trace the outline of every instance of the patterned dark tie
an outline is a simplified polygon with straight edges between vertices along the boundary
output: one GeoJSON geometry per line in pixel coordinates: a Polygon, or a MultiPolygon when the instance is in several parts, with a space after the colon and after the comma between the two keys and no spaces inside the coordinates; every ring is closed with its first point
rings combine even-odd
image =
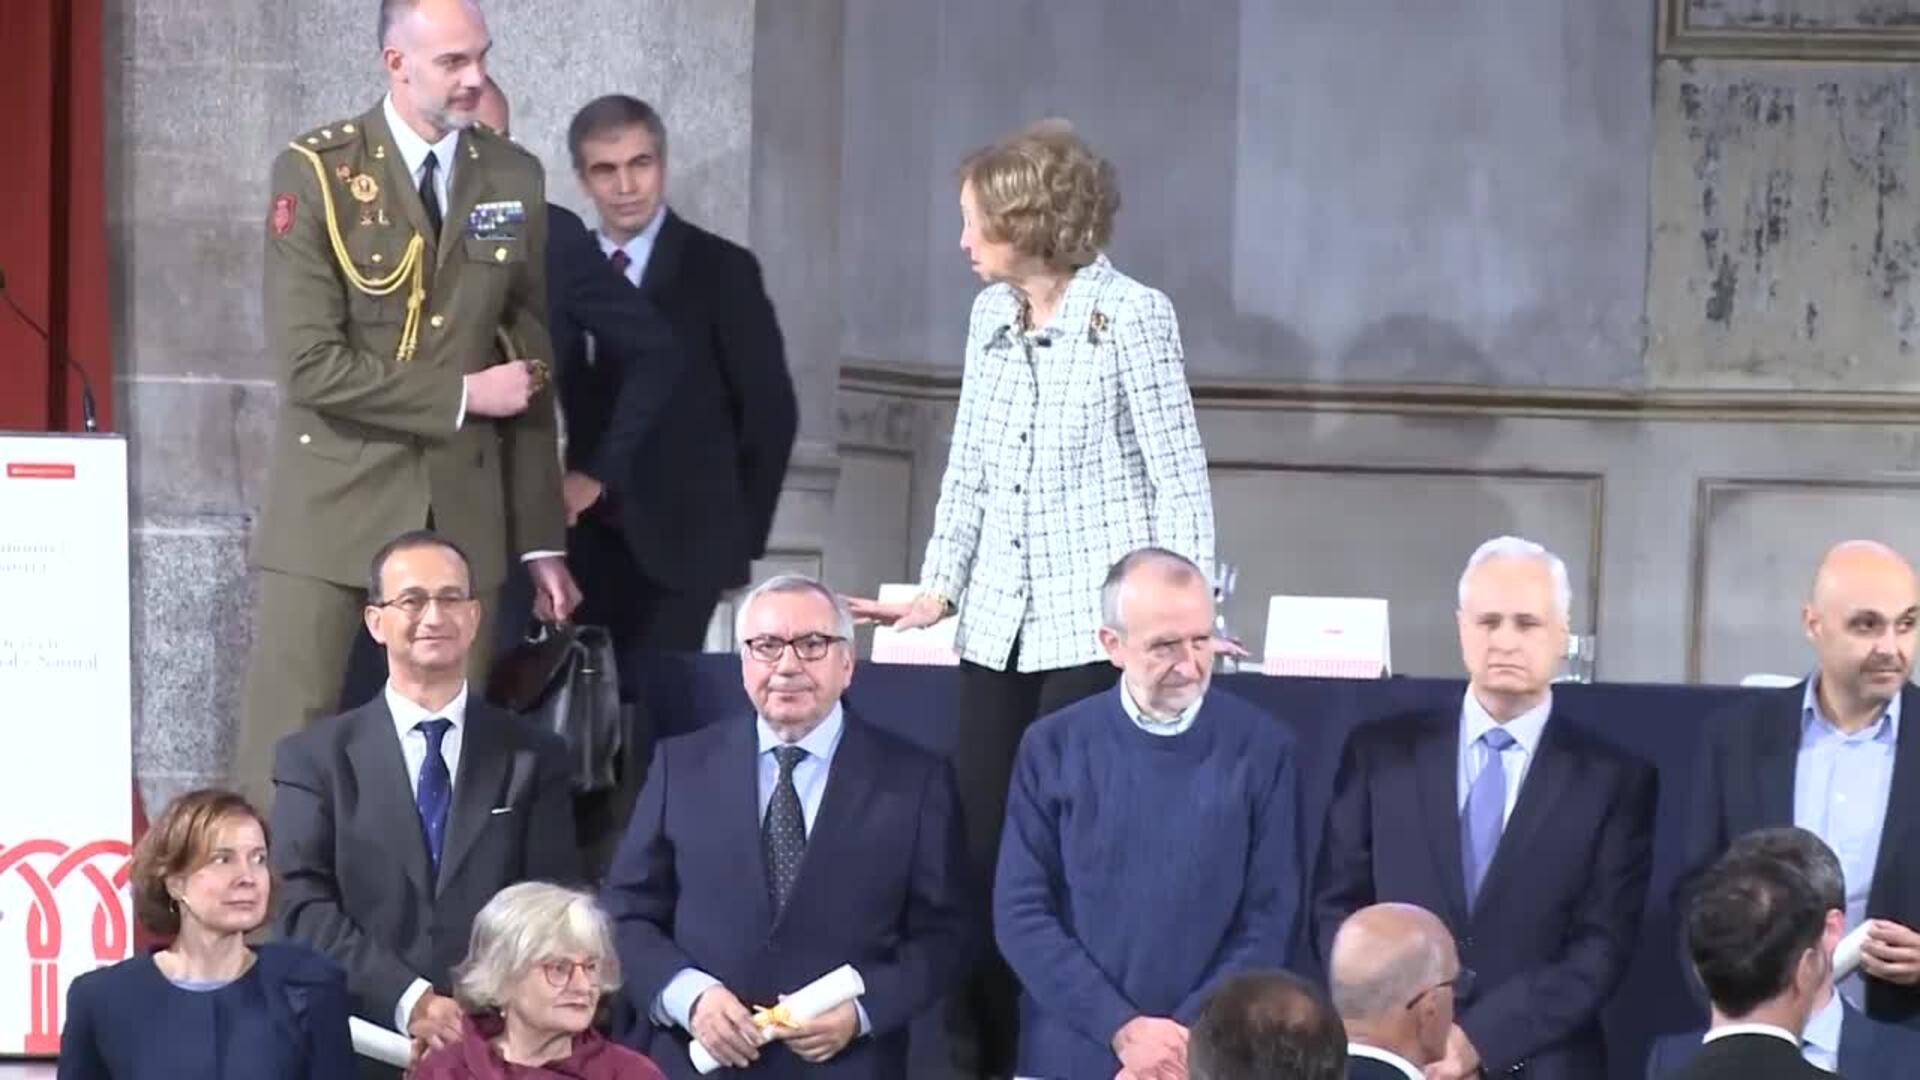
{"type": "Polygon", "coordinates": [[[632,262],[631,258],[624,249],[616,248],[608,256],[609,261],[615,271],[624,277],[632,262]]]}
{"type": "Polygon", "coordinates": [[[425,159],[419,191],[419,195],[434,238],[438,237],[442,229],[443,212],[438,194],[436,181],[438,165],[435,153],[431,149],[425,159]]]}
{"type": "Polygon", "coordinates": [[[1479,739],[1488,749],[1486,762],[1471,785],[1461,823],[1464,879],[1469,908],[1474,904],[1503,832],[1507,790],[1506,776],[1501,753],[1517,741],[1504,729],[1496,727],[1484,733],[1479,739]]]}
{"type": "Polygon", "coordinates": [[[779,918],[789,897],[799,871],[807,840],[803,811],[793,778],[795,766],[807,756],[807,751],[797,746],[783,745],[772,749],[779,769],[763,824],[762,842],[771,902],[775,918],[779,918]]]}
{"type": "Polygon", "coordinates": [[[436,718],[420,722],[414,726],[425,735],[428,750],[419,770],[416,792],[416,800],[423,835],[433,870],[437,874],[441,860],[451,800],[451,777],[443,752],[444,739],[452,724],[447,719],[436,718]]]}

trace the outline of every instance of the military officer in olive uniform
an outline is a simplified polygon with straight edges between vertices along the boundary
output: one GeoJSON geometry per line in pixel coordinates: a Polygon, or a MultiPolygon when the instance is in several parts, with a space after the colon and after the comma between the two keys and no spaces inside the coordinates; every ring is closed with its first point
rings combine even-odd
{"type": "MultiPolygon", "coordinates": [[[[566,537],[554,409],[545,379],[551,348],[545,322],[543,167],[528,151],[473,124],[491,39],[472,0],[384,0],[379,23],[389,94],[367,113],[301,134],[275,160],[266,236],[265,301],[269,348],[283,371],[282,404],[266,501],[250,553],[261,578],[256,626],[233,772],[238,783],[259,799],[268,796],[273,747],[281,737],[337,709],[344,668],[367,605],[393,599],[367,595],[368,562],[383,542],[427,524],[460,543],[470,557],[474,599],[485,612],[505,577],[507,557],[526,560],[540,616],[564,619],[580,599],[564,561],[566,537]]],[[[484,624],[472,653],[470,682],[482,687],[489,634],[484,624]]]]}

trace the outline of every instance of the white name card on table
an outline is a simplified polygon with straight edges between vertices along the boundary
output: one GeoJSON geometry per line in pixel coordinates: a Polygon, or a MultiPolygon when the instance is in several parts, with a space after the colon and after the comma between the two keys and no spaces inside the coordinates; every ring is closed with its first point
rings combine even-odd
{"type": "Polygon", "coordinates": [[[1265,643],[1264,672],[1270,675],[1359,678],[1378,678],[1391,672],[1389,611],[1386,599],[1303,596],[1273,596],[1270,601],[1265,643]]]}
{"type": "MultiPolygon", "coordinates": [[[[957,666],[960,660],[955,645],[957,618],[949,617],[929,627],[901,630],[886,626],[876,626],[872,646],[871,660],[876,663],[957,666]]],[[[908,603],[919,593],[917,584],[881,584],[877,598],[881,603],[908,603]]]]}

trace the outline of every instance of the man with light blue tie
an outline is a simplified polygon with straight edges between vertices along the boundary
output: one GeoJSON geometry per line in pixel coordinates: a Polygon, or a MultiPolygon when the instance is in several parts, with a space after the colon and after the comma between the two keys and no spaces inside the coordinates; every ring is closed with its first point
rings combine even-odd
{"type": "Polygon", "coordinates": [[[1482,544],[1469,559],[1459,584],[1458,630],[1470,685],[1458,706],[1410,712],[1362,726],[1351,735],[1338,768],[1315,877],[1314,924],[1323,959],[1329,958],[1335,931],[1354,912],[1382,901],[1415,904],[1439,916],[1458,943],[1460,962],[1476,972],[1475,984],[1456,1001],[1456,1021],[1443,1059],[1426,1067],[1428,1080],[1450,1080],[1522,1070],[1530,1080],[1602,1080],[1609,1075],[1599,1013],[1633,953],[1649,878],[1656,783],[1650,766],[1607,741],[1555,700],[1549,688],[1567,640],[1572,589],[1563,562],[1542,546],[1516,537],[1500,537],[1482,544]]]}
{"type": "Polygon", "coordinates": [[[1739,836],[1755,829],[1793,824],[1814,833],[1834,851],[1846,873],[1846,930],[1869,927],[1859,971],[1839,983],[1840,996],[1876,1020],[1920,1028],[1920,879],[1920,730],[1902,719],[1913,707],[1911,677],[1920,607],[1920,586],[1908,561],[1882,543],[1852,539],[1829,549],[1816,574],[1802,617],[1803,629],[1817,656],[1817,669],[1792,688],[1757,692],[1709,719],[1685,840],[1685,873],[1677,894],[1739,836]]]}
{"type": "MultiPolygon", "coordinates": [[[[1920,1062],[1920,1032],[1868,1018],[1836,993],[1830,981],[1824,988],[1801,1035],[1803,1060],[1829,1072],[1837,1072],[1851,1080],[1898,1080],[1912,1074],[1915,1062],[1920,1062]]],[[[1839,858],[1817,836],[1801,828],[1781,827],[1751,832],[1733,842],[1730,856],[1772,859],[1804,878],[1827,909],[1827,925],[1820,945],[1831,955],[1843,935],[1847,886],[1839,858]]],[[[1696,1057],[1706,1032],[1695,1031],[1659,1038],[1650,1052],[1646,1073],[1648,1080],[1660,1080],[1696,1057]]]]}
{"type": "Polygon", "coordinates": [[[571,882],[579,877],[568,762],[561,740],[469,695],[465,667],[481,618],[464,553],[452,540],[422,529],[393,538],[371,560],[364,617],[368,631],[385,649],[389,675],[382,693],[354,710],[322,720],[280,741],[275,752],[271,817],[278,932],[328,954],[345,969],[354,1012],[368,1021],[410,1034],[421,1049],[449,1045],[462,1037],[462,1011],[452,997],[451,970],[465,955],[473,918],[499,888],[530,879],[571,882]]]}
{"type": "Polygon", "coordinates": [[[697,1039],[716,1060],[755,1078],[816,1077],[887,1080],[907,1075],[907,1024],[952,989],[965,961],[975,915],[966,895],[965,850],[950,767],[943,758],[868,723],[840,701],[854,671],[852,617],[838,595],[812,579],[789,574],[767,580],[747,594],[737,614],[743,681],[754,710],[661,743],[605,885],[604,901],[613,918],[628,996],[646,1020],[621,1038],[651,1056],[670,1077],[693,1080],[692,1041],[697,1039]],[[857,998],[797,1026],[757,1028],[750,1008],[767,1005],[844,965],[854,968],[865,988],[857,998]]]}

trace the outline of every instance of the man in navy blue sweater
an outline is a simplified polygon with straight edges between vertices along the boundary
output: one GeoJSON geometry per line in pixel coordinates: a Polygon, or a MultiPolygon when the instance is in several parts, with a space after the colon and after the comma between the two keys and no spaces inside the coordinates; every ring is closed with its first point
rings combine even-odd
{"type": "Polygon", "coordinates": [[[1283,967],[1302,890],[1297,847],[1297,781],[1291,736],[1282,726],[1239,698],[1208,689],[1213,659],[1214,606],[1208,579],[1190,560],[1165,550],[1147,547],[1115,564],[1104,585],[1102,643],[1123,677],[1115,689],[1045,717],[1028,729],[1017,755],[994,894],[997,943],[1022,984],[1018,1073],[1061,1080],[1178,1080],[1186,1076],[1187,1029],[1215,985],[1238,972],[1283,967]]]}

